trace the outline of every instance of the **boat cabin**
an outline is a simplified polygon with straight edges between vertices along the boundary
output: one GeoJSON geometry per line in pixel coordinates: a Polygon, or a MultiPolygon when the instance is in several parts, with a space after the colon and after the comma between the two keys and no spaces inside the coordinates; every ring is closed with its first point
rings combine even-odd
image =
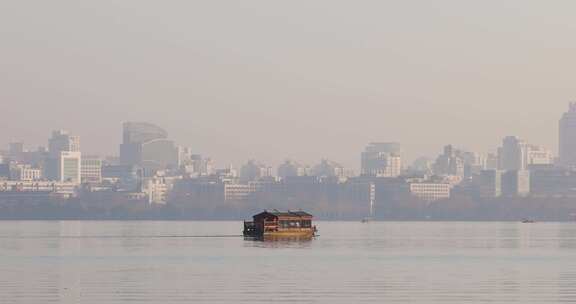
{"type": "Polygon", "coordinates": [[[265,211],[253,216],[253,222],[244,222],[244,236],[265,236],[269,235],[274,236],[313,236],[316,230],[312,223],[313,216],[307,212],[301,211],[287,211],[283,212],[275,210],[273,211],[265,211]]]}

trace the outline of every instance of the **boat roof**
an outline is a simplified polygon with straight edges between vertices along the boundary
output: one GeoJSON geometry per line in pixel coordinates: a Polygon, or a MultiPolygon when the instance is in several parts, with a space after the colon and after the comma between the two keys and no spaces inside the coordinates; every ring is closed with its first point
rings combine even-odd
{"type": "Polygon", "coordinates": [[[256,215],[260,215],[268,213],[278,217],[312,217],[314,216],[306,212],[300,210],[298,211],[289,211],[291,210],[285,211],[281,211],[275,210],[271,211],[265,210],[265,211],[256,215]]]}

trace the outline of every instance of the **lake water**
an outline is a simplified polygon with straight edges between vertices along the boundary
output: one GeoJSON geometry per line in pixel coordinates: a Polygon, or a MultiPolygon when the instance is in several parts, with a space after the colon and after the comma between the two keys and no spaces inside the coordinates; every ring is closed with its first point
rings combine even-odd
{"type": "Polygon", "coordinates": [[[247,241],[238,236],[242,227],[241,222],[202,222],[66,221],[62,222],[22,221],[0,221],[0,303],[313,303],[530,303],[576,303],[576,223],[541,223],[381,222],[362,223],[346,222],[316,222],[321,236],[309,242],[267,242],[247,241]]]}

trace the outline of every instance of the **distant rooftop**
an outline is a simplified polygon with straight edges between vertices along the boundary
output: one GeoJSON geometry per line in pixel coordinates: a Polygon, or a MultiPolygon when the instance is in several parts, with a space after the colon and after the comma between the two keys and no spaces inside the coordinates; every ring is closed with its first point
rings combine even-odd
{"type": "Polygon", "coordinates": [[[262,213],[268,213],[278,217],[288,217],[292,216],[303,217],[312,217],[312,215],[306,212],[300,210],[298,211],[289,211],[291,210],[285,211],[280,211],[276,210],[270,211],[266,210],[262,213]]]}

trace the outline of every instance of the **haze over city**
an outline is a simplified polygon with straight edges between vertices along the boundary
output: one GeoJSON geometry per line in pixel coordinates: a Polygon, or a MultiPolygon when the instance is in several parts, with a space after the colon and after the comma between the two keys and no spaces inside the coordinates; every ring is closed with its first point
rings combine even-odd
{"type": "Polygon", "coordinates": [[[165,2],[139,0],[85,2],[65,1],[36,2],[33,10],[26,1],[3,2],[0,11],[0,72],[2,111],[0,147],[19,140],[32,149],[45,143],[52,129],[64,128],[81,137],[84,153],[118,155],[121,121],[149,121],[164,127],[173,140],[221,163],[243,164],[250,157],[276,166],[289,157],[312,165],[325,157],[351,168],[359,169],[358,154],[369,141],[399,141],[408,161],[422,155],[434,157],[449,143],[470,151],[494,152],[504,136],[514,135],[557,152],[557,121],[569,101],[575,98],[573,78],[576,63],[573,59],[576,3],[572,1],[491,1],[473,2],[451,1],[368,1],[364,2],[326,1],[274,3],[267,1],[211,2],[165,2]]]}
{"type": "Polygon", "coordinates": [[[576,0],[508,0],[362,0],[271,1],[267,0],[178,0],[0,1],[0,303],[174,303],[416,303],[576,303],[576,0]]]}

